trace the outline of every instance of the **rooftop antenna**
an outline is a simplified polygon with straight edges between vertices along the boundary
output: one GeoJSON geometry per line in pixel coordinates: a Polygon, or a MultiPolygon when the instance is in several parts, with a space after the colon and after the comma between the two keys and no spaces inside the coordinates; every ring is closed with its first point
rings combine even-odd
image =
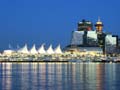
{"type": "Polygon", "coordinates": [[[12,49],[12,47],[10,43],[8,46],[9,49],[12,49]]]}
{"type": "Polygon", "coordinates": [[[98,22],[101,22],[100,17],[99,15],[98,18],[98,22]]]}

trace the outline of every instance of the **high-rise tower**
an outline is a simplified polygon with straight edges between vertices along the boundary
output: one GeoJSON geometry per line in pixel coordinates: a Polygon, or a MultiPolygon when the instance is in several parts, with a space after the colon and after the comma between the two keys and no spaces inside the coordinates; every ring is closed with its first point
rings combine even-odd
{"type": "Polygon", "coordinates": [[[105,53],[105,37],[106,35],[103,31],[103,24],[100,19],[99,17],[98,20],[95,25],[97,34],[98,43],[99,47],[101,47],[103,50],[104,55],[105,53]]]}
{"type": "Polygon", "coordinates": [[[95,25],[97,33],[102,33],[103,29],[103,24],[100,19],[99,17],[98,20],[95,25]]]}
{"type": "Polygon", "coordinates": [[[78,22],[78,31],[89,31],[93,30],[93,26],[92,22],[88,21],[87,21],[83,19],[81,22],[78,22]]]}

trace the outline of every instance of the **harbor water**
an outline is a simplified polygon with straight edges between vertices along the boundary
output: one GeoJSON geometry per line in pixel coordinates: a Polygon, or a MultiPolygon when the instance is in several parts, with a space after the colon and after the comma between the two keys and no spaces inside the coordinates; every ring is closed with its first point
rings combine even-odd
{"type": "Polygon", "coordinates": [[[60,63],[48,63],[42,62],[44,63],[39,63],[35,62],[37,63],[0,63],[0,90],[119,90],[120,88],[120,64],[118,63],[76,63],[72,62],[60,63]]]}

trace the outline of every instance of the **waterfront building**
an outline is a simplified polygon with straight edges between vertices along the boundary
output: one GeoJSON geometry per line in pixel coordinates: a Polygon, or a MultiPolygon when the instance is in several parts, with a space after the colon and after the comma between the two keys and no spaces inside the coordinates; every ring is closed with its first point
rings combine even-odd
{"type": "Polygon", "coordinates": [[[44,44],[42,44],[38,50],[38,53],[41,54],[46,54],[45,47],[44,49],[44,44]]]}
{"type": "Polygon", "coordinates": [[[103,24],[100,19],[99,17],[98,20],[95,25],[96,30],[95,28],[95,30],[97,34],[97,38],[98,42],[97,41],[99,48],[100,46],[103,50],[103,54],[105,54],[106,50],[105,52],[105,37],[106,35],[103,31],[103,24]]]}
{"type": "Polygon", "coordinates": [[[67,51],[73,53],[78,52],[76,53],[81,53],[81,51],[84,52],[82,51],[91,52],[89,51],[96,53],[94,52],[101,54],[101,50],[102,50],[102,54],[104,54],[115,53],[118,46],[118,36],[116,35],[109,34],[104,32],[103,30],[103,26],[104,26],[102,21],[99,19],[101,18],[99,18],[95,25],[95,29],[94,31],[92,22],[84,20],[82,20],[82,21],[78,23],[78,26],[77,31],[73,31],[72,34],[71,41],[69,45],[65,47],[65,51],[67,51]]]}
{"type": "Polygon", "coordinates": [[[19,54],[30,55],[40,55],[38,54],[43,55],[48,55],[46,54],[51,55],[55,54],[53,55],[57,54],[55,55],[61,54],[59,55],[63,54],[63,52],[61,48],[60,43],[54,50],[51,44],[50,46],[49,46],[47,50],[46,51],[43,43],[37,50],[35,44],[32,45],[34,46],[30,47],[32,48],[28,50],[28,47],[26,43],[23,47],[18,49],[19,48],[15,49],[8,49],[3,51],[4,56],[5,55],[9,54],[8,55],[16,54],[14,55],[18,54],[19,56],[19,54]]]}
{"type": "Polygon", "coordinates": [[[28,48],[26,43],[23,47],[16,51],[19,53],[28,54],[29,54],[28,48]]]}
{"type": "Polygon", "coordinates": [[[118,39],[118,46],[120,46],[120,39],[118,39]]]}
{"type": "Polygon", "coordinates": [[[84,31],[73,31],[72,34],[71,45],[83,45],[83,42],[84,38],[83,40],[84,31]]]}
{"type": "Polygon", "coordinates": [[[4,50],[3,53],[5,55],[10,55],[15,52],[12,50],[4,50]]]}
{"type": "Polygon", "coordinates": [[[78,22],[78,26],[77,30],[80,31],[88,31],[93,30],[93,26],[92,22],[88,21],[87,21],[83,19],[82,22],[78,22]]]}
{"type": "Polygon", "coordinates": [[[36,49],[35,45],[35,43],[29,51],[30,54],[37,54],[38,53],[36,49]]]}
{"type": "Polygon", "coordinates": [[[97,39],[97,35],[96,31],[88,31],[87,34],[87,45],[90,46],[98,46],[98,42],[97,44],[98,40],[97,39]]]}
{"type": "MultiPolygon", "coordinates": [[[[100,17],[97,22],[96,22],[94,26],[93,23],[89,21],[83,20],[80,22],[78,22],[78,25],[77,30],[72,32],[70,44],[65,47],[64,52],[70,54],[83,55],[87,55],[89,54],[94,55],[105,54],[109,54],[118,53],[118,50],[116,49],[120,49],[120,40],[117,35],[113,35],[110,33],[105,33],[103,30],[103,25],[104,27],[102,20],[101,22],[100,17]],[[95,29],[94,31],[94,27],[95,25],[95,29]]],[[[12,49],[5,50],[4,49],[3,54],[11,54],[15,52],[18,53],[34,55],[39,54],[43,54],[47,55],[48,53],[48,55],[63,54],[63,52],[59,44],[54,50],[51,44],[50,46],[49,46],[47,50],[46,51],[43,43],[40,48],[36,49],[35,43],[29,51],[26,43],[25,46],[21,48],[18,46],[17,45],[17,49],[13,49],[10,44],[9,47],[10,48],[12,49]]]]}
{"type": "Polygon", "coordinates": [[[3,53],[5,55],[10,55],[14,53],[15,51],[11,45],[10,43],[8,46],[8,49],[4,50],[3,53]]]}
{"type": "Polygon", "coordinates": [[[54,51],[51,44],[47,50],[46,49],[46,54],[54,54],[54,51]]]}
{"type": "Polygon", "coordinates": [[[92,55],[90,56],[102,55],[103,53],[103,52],[102,48],[94,46],[95,47],[88,46],[90,47],[80,46],[68,46],[65,48],[65,52],[70,54],[81,55],[92,55]]]}
{"type": "Polygon", "coordinates": [[[96,31],[98,34],[102,34],[103,32],[103,24],[100,19],[99,17],[98,20],[95,25],[96,29],[96,31]]]}
{"type": "Polygon", "coordinates": [[[62,50],[61,49],[60,45],[59,45],[54,49],[54,53],[57,54],[63,54],[62,50]]]}
{"type": "Polygon", "coordinates": [[[113,34],[107,34],[105,38],[105,49],[106,53],[110,53],[108,54],[112,53],[115,53],[116,52],[117,44],[117,37],[112,35],[113,34]]]}
{"type": "Polygon", "coordinates": [[[120,50],[120,39],[118,37],[118,44],[117,51],[119,54],[120,50]]]}

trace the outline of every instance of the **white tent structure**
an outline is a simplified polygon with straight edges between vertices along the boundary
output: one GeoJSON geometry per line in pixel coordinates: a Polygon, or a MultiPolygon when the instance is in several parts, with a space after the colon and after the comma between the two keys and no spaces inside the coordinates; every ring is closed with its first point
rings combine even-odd
{"type": "Polygon", "coordinates": [[[44,44],[42,44],[38,50],[38,53],[42,54],[46,54],[45,47],[44,49],[44,44]]]}
{"type": "Polygon", "coordinates": [[[53,51],[52,45],[50,45],[46,52],[48,54],[54,54],[54,49],[53,51]]]}
{"type": "Polygon", "coordinates": [[[29,49],[30,54],[37,54],[38,53],[36,49],[35,44],[34,44],[30,50],[29,49]]]}
{"type": "Polygon", "coordinates": [[[57,54],[62,54],[63,53],[59,44],[54,50],[54,53],[57,54]]]}
{"type": "Polygon", "coordinates": [[[16,52],[20,53],[29,54],[28,47],[27,49],[27,44],[26,44],[16,52]]]}

